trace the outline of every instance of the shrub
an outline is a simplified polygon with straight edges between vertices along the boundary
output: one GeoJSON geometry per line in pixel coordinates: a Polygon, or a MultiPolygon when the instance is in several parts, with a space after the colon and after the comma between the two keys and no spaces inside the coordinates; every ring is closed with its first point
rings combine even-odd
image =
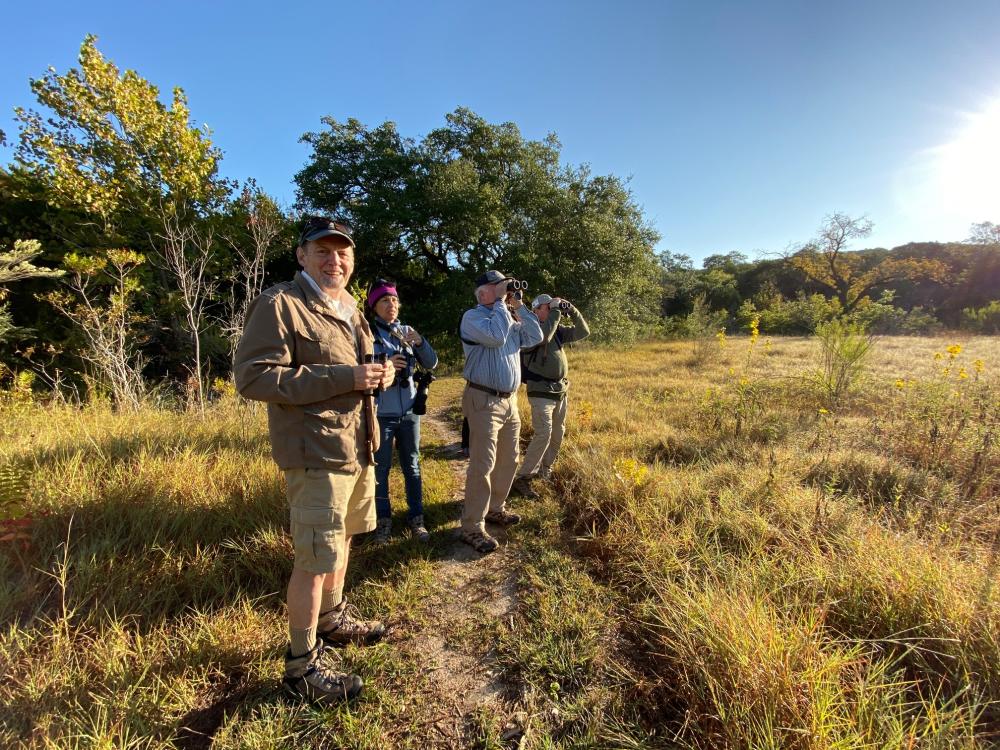
{"type": "Polygon", "coordinates": [[[987,334],[1000,334],[1000,300],[994,300],[984,307],[978,308],[963,308],[963,326],[980,333],[987,334]]]}
{"type": "Polygon", "coordinates": [[[828,406],[832,406],[849,394],[858,383],[873,345],[873,337],[867,333],[862,324],[842,319],[833,319],[818,326],[815,332],[820,344],[820,369],[814,373],[814,378],[828,406]]]}
{"type": "Polygon", "coordinates": [[[685,331],[687,335],[693,342],[693,354],[694,364],[702,364],[712,358],[719,352],[719,348],[716,344],[715,337],[725,326],[727,315],[725,311],[712,311],[703,294],[695,298],[692,312],[685,318],[685,331]]]}
{"type": "Polygon", "coordinates": [[[769,334],[809,334],[814,332],[819,324],[835,317],[840,311],[839,301],[832,299],[828,299],[821,294],[806,295],[801,290],[794,300],[786,300],[779,294],[769,296],[756,302],[745,301],[737,313],[737,319],[741,326],[745,326],[754,315],[759,315],[759,324],[761,332],[769,334]]]}
{"type": "Polygon", "coordinates": [[[941,324],[933,314],[918,306],[908,311],[893,304],[895,296],[893,291],[885,290],[877,301],[866,300],[856,308],[850,317],[870,332],[882,334],[924,334],[935,333],[941,329],[941,324]]]}

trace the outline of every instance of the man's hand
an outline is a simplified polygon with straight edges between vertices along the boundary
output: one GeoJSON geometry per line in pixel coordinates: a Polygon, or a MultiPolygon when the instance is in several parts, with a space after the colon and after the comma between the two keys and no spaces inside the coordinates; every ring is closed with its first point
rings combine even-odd
{"type": "Polygon", "coordinates": [[[560,305],[565,301],[561,298],[557,297],[553,297],[549,305],[550,309],[559,309],[560,305]]]}
{"type": "Polygon", "coordinates": [[[396,370],[393,362],[387,362],[380,367],[384,367],[383,377],[380,380],[381,387],[385,389],[392,385],[396,376],[396,370]]]}
{"type": "Polygon", "coordinates": [[[516,311],[520,309],[523,305],[523,299],[522,299],[514,293],[512,293],[507,297],[507,301],[512,311],[516,311]]]}
{"type": "Polygon", "coordinates": [[[389,360],[397,371],[405,368],[406,364],[406,356],[403,354],[393,354],[389,360]]]}
{"type": "MultiPolygon", "coordinates": [[[[394,376],[395,368],[390,364],[374,364],[369,364],[359,365],[352,368],[354,375],[354,389],[361,391],[369,391],[377,388],[382,381],[387,370],[394,376]]],[[[389,383],[393,382],[391,377],[389,383]]]]}
{"type": "Polygon", "coordinates": [[[412,347],[420,346],[423,342],[423,339],[419,333],[414,329],[410,328],[404,336],[403,339],[404,343],[412,347]]]}

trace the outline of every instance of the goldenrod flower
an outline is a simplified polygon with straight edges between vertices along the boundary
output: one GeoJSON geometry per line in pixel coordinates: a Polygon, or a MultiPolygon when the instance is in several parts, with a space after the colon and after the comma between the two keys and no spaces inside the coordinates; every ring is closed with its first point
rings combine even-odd
{"type": "Polygon", "coordinates": [[[981,374],[984,368],[984,363],[982,359],[978,359],[973,362],[973,365],[977,374],[981,374]]]}
{"type": "Polygon", "coordinates": [[[962,350],[962,346],[958,344],[954,344],[947,347],[947,352],[953,357],[954,357],[960,354],[962,350]]]}

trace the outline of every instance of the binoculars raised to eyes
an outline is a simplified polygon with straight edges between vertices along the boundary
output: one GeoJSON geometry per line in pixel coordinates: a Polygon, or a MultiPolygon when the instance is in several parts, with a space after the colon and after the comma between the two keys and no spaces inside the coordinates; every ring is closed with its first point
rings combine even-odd
{"type": "Polygon", "coordinates": [[[523,292],[528,289],[528,282],[523,280],[519,280],[512,278],[507,278],[507,292],[513,295],[513,297],[520,300],[523,296],[523,292]]]}

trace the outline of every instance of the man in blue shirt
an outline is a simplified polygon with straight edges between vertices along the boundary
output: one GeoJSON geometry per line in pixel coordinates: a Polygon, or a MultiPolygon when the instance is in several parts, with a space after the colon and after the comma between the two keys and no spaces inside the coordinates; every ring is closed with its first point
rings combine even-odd
{"type": "Polygon", "coordinates": [[[504,508],[517,465],[520,424],[516,392],[521,383],[520,352],[535,346],[543,340],[538,318],[523,305],[519,294],[507,290],[509,277],[492,269],[477,279],[475,293],[478,305],[464,313],[460,328],[465,356],[463,376],[467,382],[462,401],[463,416],[468,420],[470,433],[469,460],[461,525],[461,539],[481,553],[493,552],[499,545],[486,531],[485,522],[506,526],[517,523],[520,517],[504,508]]]}

